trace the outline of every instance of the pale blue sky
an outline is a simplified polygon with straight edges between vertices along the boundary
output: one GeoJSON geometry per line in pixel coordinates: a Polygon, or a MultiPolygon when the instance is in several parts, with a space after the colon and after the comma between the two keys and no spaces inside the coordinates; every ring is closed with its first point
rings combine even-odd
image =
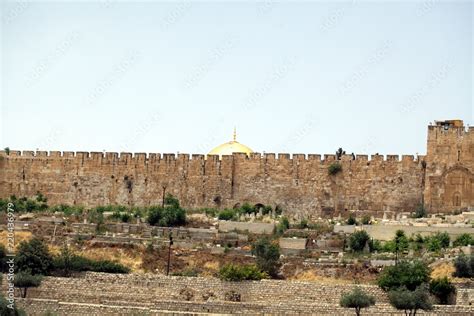
{"type": "Polygon", "coordinates": [[[425,154],[427,124],[434,120],[458,118],[473,125],[473,5],[471,1],[311,2],[286,1],[280,2],[142,2],[108,0],[92,2],[18,2],[2,0],[1,65],[1,147],[23,150],[49,150],[207,153],[212,147],[231,139],[233,127],[237,126],[238,140],[259,152],[332,153],[341,146],[349,152],[368,154],[425,154]]]}

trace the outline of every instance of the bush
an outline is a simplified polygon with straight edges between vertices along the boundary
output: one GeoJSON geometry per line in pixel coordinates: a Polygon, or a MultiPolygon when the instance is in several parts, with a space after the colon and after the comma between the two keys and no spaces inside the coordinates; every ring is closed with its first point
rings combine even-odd
{"type": "Polygon", "coordinates": [[[7,252],[5,246],[2,244],[0,244],[0,272],[7,272],[8,267],[7,264],[7,252]]]}
{"type": "Polygon", "coordinates": [[[456,258],[454,262],[455,269],[454,276],[462,278],[469,278],[474,277],[474,254],[470,254],[472,255],[469,257],[465,255],[461,255],[456,258]]]}
{"type": "Polygon", "coordinates": [[[224,209],[218,213],[218,219],[221,220],[229,220],[236,219],[236,215],[237,215],[236,211],[232,209],[224,209]]]}
{"type": "Polygon", "coordinates": [[[333,163],[328,167],[328,171],[329,175],[335,175],[342,171],[342,165],[338,163],[333,163]]]}
{"type": "Polygon", "coordinates": [[[279,259],[280,257],[280,253],[279,246],[271,242],[266,236],[257,240],[252,246],[252,254],[256,257],[256,261],[258,268],[265,272],[269,275],[273,277],[277,276],[280,267],[280,263],[279,259]]]}
{"type": "Polygon", "coordinates": [[[238,209],[239,213],[247,214],[256,213],[257,210],[256,210],[254,206],[253,206],[248,203],[245,203],[238,209]]]}
{"type": "Polygon", "coordinates": [[[416,315],[417,309],[428,310],[433,309],[428,290],[427,290],[426,286],[421,285],[413,291],[408,290],[403,287],[395,290],[391,290],[388,295],[390,304],[397,309],[404,310],[406,315],[416,315]]]}
{"type": "Polygon", "coordinates": [[[219,274],[219,278],[223,280],[230,281],[256,280],[260,280],[266,278],[268,275],[260,270],[257,266],[253,265],[239,265],[227,264],[220,269],[219,274]]]}
{"type": "Polygon", "coordinates": [[[393,240],[394,248],[394,252],[398,253],[407,250],[409,245],[408,240],[403,230],[397,230],[395,236],[393,240]]]}
{"type": "Polygon", "coordinates": [[[276,228],[277,234],[282,235],[286,230],[290,228],[290,226],[289,221],[287,217],[282,217],[279,221],[279,223],[276,228]]]}
{"type": "Polygon", "coordinates": [[[47,200],[39,191],[33,198],[29,198],[25,197],[17,198],[14,194],[8,199],[0,200],[0,205],[3,211],[6,207],[7,203],[13,203],[15,206],[15,212],[21,213],[26,212],[40,212],[44,211],[48,209],[47,200]]]}
{"type": "Polygon", "coordinates": [[[303,229],[308,228],[308,220],[304,219],[302,219],[298,225],[299,230],[300,229],[303,229]]]}
{"type": "Polygon", "coordinates": [[[369,225],[371,224],[371,220],[370,216],[366,215],[364,216],[363,216],[362,220],[362,224],[365,225],[369,225]]]}
{"type": "Polygon", "coordinates": [[[15,260],[17,271],[27,271],[34,275],[38,274],[45,275],[49,274],[53,266],[53,259],[50,253],[46,244],[41,240],[35,237],[28,241],[24,241],[20,243],[18,249],[15,260]]]}
{"type": "Polygon", "coordinates": [[[361,308],[366,308],[371,306],[375,304],[375,297],[367,294],[359,288],[355,287],[351,292],[343,294],[340,300],[340,306],[347,308],[354,308],[357,316],[359,316],[361,308]]]}
{"type": "Polygon", "coordinates": [[[465,233],[460,235],[459,235],[453,243],[453,246],[456,247],[472,245],[474,245],[474,237],[471,236],[471,234],[465,233]]]}
{"type": "Polygon", "coordinates": [[[450,238],[448,233],[446,232],[442,232],[444,233],[437,232],[437,233],[429,237],[427,237],[425,241],[427,245],[427,249],[430,251],[436,252],[442,250],[440,249],[445,249],[449,247],[450,242],[450,238]]]}
{"type": "Polygon", "coordinates": [[[449,299],[452,294],[455,294],[456,290],[454,285],[449,281],[447,277],[436,279],[435,279],[430,282],[430,287],[429,285],[430,293],[431,293],[435,296],[440,304],[444,305],[448,304],[449,299]]]}
{"type": "Polygon", "coordinates": [[[357,221],[355,217],[354,218],[353,214],[350,214],[350,215],[347,221],[347,225],[357,225],[357,221]]]}
{"type": "Polygon", "coordinates": [[[411,262],[407,261],[402,261],[397,264],[398,265],[385,267],[377,281],[379,286],[385,291],[393,290],[404,287],[413,292],[418,287],[424,283],[428,283],[431,271],[426,263],[419,261],[415,261],[411,262]]]}
{"type": "Polygon", "coordinates": [[[362,230],[363,231],[357,231],[350,235],[349,244],[350,247],[353,251],[358,252],[363,251],[367,243],[370,239],[370,237],[367,232],[362,230]]]}
{"type": "Polygon", "coordinates": [[[148,209],[148,215],[147,220],[150,225],[169,226],[173,226],[184,225],[186,221],[186,214],[185,210],[181,208],[179,202],[175,197],[169,194],[165,198],[165,207],[157,206],[153,206],[148,209]]]}
{"type": "Polygon", "coordinates": [[[91,259],[81,256],[77,255],[70,251],[67,247],[63,247],[60,254],[54,258],[54,269],[57,270],[62,271],[64,276],[69,276],[73,271],[77,272],[88,271],[110,273],[117,273],[123,274],[131,272],[129,268],[117,262],[112,261],[108,260],[95,260],[91,259]]]}
{"type": "Polygon", "coordinates": [[[14,281],[14,286],[18,288],[20,288],[22,298],[26,298],[27,293],[27,289],[31,287],[38,287],[41,283],[42,279],[42,275],[31,275],[30,273],[26,272],[20,272],[15,274],[14,281]]]}
{"type": "Polygon", "coordinates": [[[17,309],[16,305],[12,306],[15,308],[11,309],[8,305],[10,304],[4,297],[0,296],[0,315],[5,316],[15,316],[26,315],[26,314],[23,310],[17,309]]]}

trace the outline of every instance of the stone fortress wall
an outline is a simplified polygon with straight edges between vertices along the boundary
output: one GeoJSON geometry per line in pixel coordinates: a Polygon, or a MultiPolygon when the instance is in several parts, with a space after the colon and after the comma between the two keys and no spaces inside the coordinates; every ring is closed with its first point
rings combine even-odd
{"type": "Polygon", "coordinates": [[[303,217],[332,216],[356,209],[372,212],[390,211],[394,212],[411,211],[423,201],[430,212],[447,212],[474,206],[474,127],[465,128],[461,121],[445,121],[450,123],[428,126],[428,144],[426,156],[394,155],[372,155],[342,156],[338,163],[342,164],[342,172],[329,176],[328,167],[337,161],[335,155],[297,154],[262,154],[254,153],[249,156],[237,153],[223,157],[181,154],[168,154],[77,152],[12,151],[7,155],[4,151],[0,152],[0,199],[11,195],[22,196],[32,196],[38,191],[46,195],[51,205],[62,204],[92,206],[112,204],[143,206],[161,203],[164,193],[172,193],[179,198],[183,206],[189,208],[210,207],[225,208],[248,202],[282,207],[287,213],[303,217]]]}

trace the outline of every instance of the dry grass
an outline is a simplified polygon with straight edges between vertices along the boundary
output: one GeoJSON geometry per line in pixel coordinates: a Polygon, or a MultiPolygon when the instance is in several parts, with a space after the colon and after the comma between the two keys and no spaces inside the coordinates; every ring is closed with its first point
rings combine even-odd
{"type": "Polygon", "coordinates": [[[448,278],[452,279],[452,275],[455,270],[453,263],[449,262],[444,262],[442,263],[437,265],[433,267],[431,275],[431,278],[435,279],[438,278],[448,277],[448,278]]]}
{"type": "MultiPolygon", "coordinates": [[[[15,237],[15,246],[18,247],[18,246],[20,243],[20,242],[29,240],[32,236],[31,232],[25,231],[18,231],[14,233],[15,237]]],[[[0,233],[0,244],[5,245],[3,246],[7,247],[7,231],[3,231],[1,232],[0,233]]]]}
{"type": "Polygon", "coordinates": [[[122,264],[130,268],[131,268],[132,272],[143,272],[143,269],[141,268],[142,262],[142,249],[126,249],[110,247],[99,247],[97,248],[93,248],[83,249],[76,251],[77,254],[93,260],[106,260],[117,261],[122,264]]]}
{"type": "Polygon", "coordinates": [[[336,278],[331,278],[318,275],[313,271],[309,270],[310,271],[303,271],[289,278],[291,280],[305,281],[314,282],[333,285],[336,284],[352,284],[353,280],[342,279],[336,278]]]}
{"type": "Polygon", "coordinates": [[[208,261],[204,263],[203,267],[208,270],[215,272],[219,271],[220,265],[219,261],[208,261]]]}

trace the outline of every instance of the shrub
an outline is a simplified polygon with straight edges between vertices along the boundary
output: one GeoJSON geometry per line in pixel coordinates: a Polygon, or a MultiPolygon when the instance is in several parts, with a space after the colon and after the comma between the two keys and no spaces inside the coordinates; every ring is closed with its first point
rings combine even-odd
{"type": "Polygon", "coordinates": [[[120,263],[107,260],[91,260],[90,263],[90,271],[99,272],[109,273],[120,274],[125,274],[130,272],[130,269],[121,264],[120,263]]]}
{"type": "Polygon", "coordinates": [[[16,305],[13,305],[13,309],[9,307],[9,303],[10,304],[4,297],[0,296],[0,315],[5,316],[17,316],[24,315],[26,316],[26,313],[24,311],[17,308],[16,305]]]}
{"type": "Polygon", "coordinates": [[[459,235],[453,243],[453,246],[456,247],[463,246],[474,245],[474,237],[471,236],[471,234],[465,233],[460,235],[459,235]]]}
{"type": "Polygon", "coordinates": [[[363,231],[357,231],[350,235],[349,244],[350,247],[353,251],[358,252],[362,251],[370,239],[370,237],[367,232],[362,230],[363,231]]]}
{"type": "Polygon", "coordinates": [[[362,223],[363,225],[367,225],[371,224],[371,220],[370,216],[366,215],[364,215],[362,219],[362,223]]]}
{"type": "Polygon", "coordinates": [[[289,221],[287,217],[282,217],[279,221],[279,223],[276,228],[277,232],[277,234],[282,235],[290,226],[289,221]]]}
{"type": "Polygon", "coordinates": [[[32,198],[23,197],[18,198],[14,195],[10,196],[10,198],[5,200],[1,200],[2,209],[6,208],[2,206],[6,206],[9,203],[13,203],[15,206],[15,212],[21,213],[26,212],[40,212],[44,211],[48,209],[47,200],[40,192],[36,192],[38,193],[32,198]]]}
{"type": "Polygon", "coordinates": [[[53,259],[53,264],[55,269],[59,269],[62,270],[62,274],[66,277],[70,275],[71,271],[73,271],[73,267],[72,262],[74,255],[67,245],[64,245],[61,249],[59,255],[53,259]]]}
{"type": "Polygon", "coordinates": [[[269,275],[274,277],[277,276],[280,267],[280,263],[279,259],[280,257],[280,253],[279,246],[271,242],[266,236],[257,240],[252,246],[252,254],[256,257],[256,261],[258,268],[265,272],[269,275]]]}
{"type": "Polygon", "coordinates": [[[2,244],[0,244],[0,272],[6,272],[8,268],[7,265],[7,252],[5,246],[2,244]]]}
{"type": "Polygon", "coordinates": [[[219,278],[223,280],[230,281],[256,280],[260,280],[266,278],[267,274],[261,271],[257,266],[253,265],[241,265],[227,264],[220,269],[219,274],[219,278]]]}
{"type": "Polygon", "coordinates": [[[263,215],[264,215],[268,214],[272,212],[272,207],[269,205],[265,205],[263,208],[263,215]]]}
{"type": "Polygon", "coordinates": [[[68,251],[67,255],[63,252],[57,257],[55,257],[54,264],[54,269],[62,271],[65,276],[68,276],[73,271],[77,272],[88,271],[110,273],[125,274],[130,272],[129,268],[117,262],[112,261],[108,260],[95,260],[87,258],[82,256],[76,255],[68,251]]]}
{"type": "Polygon", "coordinates": [[[130,222],[131,218],[132,218],[130,214],[128,213],[123,213],[122,215],[121,213],[120,219],[123,223],[127,223],[130,222]]]}
{"type": "Polygon", "coordinates": [[[394,250],[394,252],[398,253],[407,250],[409,245],[408,240],[403,230],[397,230],[395,236],[393,240],[394,250]]]}
{"type": "Polygon", "coordinates": [[[442,232],[444,233],[437,232],[437,233],[427,238],[426,237],[427,249],[430,251],[436,252],[449,247],[450,242],[450,238],[448,233],[446,232],[442,232]]]}
{"type": "Polygon", "coordinates": [[[426,286],[422,286],[417,287],[414,291],[410,291],[403,287],[395,290],[391,290],[388,295],[390,304],[397,309],[404,310],[406,315],[416,315],[417,310],[421,309],[424,310],[429,310],[433,309],[433,307],[430,298],[429,293],[426,286]]]}
{"type": "Polygon", "coordinates": [[[469,257],[465,255],[461,255],[456,258],[454,262],[455,269],[454,276],[462,278],[469,278],[474,277],[474,256],[472,253],[470,257],[469,257]]]}
{"type": "Polygon", "coordinates": [[[253,206],[248,203],[244,203],[238,210],[239,210],[239,213],[249,214],[254,213],[257,211],[254,206],[253,206]]]}
{"type": "Polygon", "coordinates": [[[180,207],[179,201],[172,194],[167,194],[164,201],[165,205],[164,207],[158,206],[153,206],[148,209],[148,215],[147,220],[150,225],[169,226],[176,226],[185,224],[186,220],[186,211],[180,207]]]}
{"type": "Polygon", "coordinates": [[[304,219],[302,219],[298,225],[299,230],[300,229],[303,229],[308,228],[308,220],[304,219]]]}
{"type": "Polygon", "coordinates": [[[342,165],[338,163],[333,163],[328,167],[328,171],[329,175],[335,175],[342,171],[342,165]]]}
{"type": "Polygon", "coordinates": [[[449,281],[447,277],[436,279],[435,279],[430,282],[430,287],[429,285],[430,293],[431,293],[435,296],[440,304],[444,305],[448,304],[448,303],[450,296],[456,292],[455,286],[449,281]]]}
{"type": "Polygon", "coordinates": [[[27,289],[31,287],[38,287],[41,283],[42,279],[42,275],[31,275],[30,273],[26,272],[20,272],[15,274],[14,281],[14,286],[18,288],[20,288],[22,298],[26,298],[27,293],[27,289]]]}
{"type": "Polygon", "coordinates": [[[194,268],[190,268],[192,269],[187,269],[177,272],[172,273],[173,276],[177,276],[192,277],[198,277],[199,275],[199,271],[194,268]]]}
{"type": "Polygon", "coordinates": [[[46,244],[41,240],[35,237],[28,241],[24,241],[20,243],[18,249],[15,260],[18,271],[27,271],[33,275],[38,274],[44,275],[48,275],[53,266],[53,259],[50,253],[46,244]]]}
{"type": "Polygon", "coordinates": [[[221,220],[231,220],[236,218],[236,211],[232,209],[225,209],[221,211],[220,211],[218,215],[218,219],[221,220]]]}
{"type": "Polygon", "coordinates": [[[357,221],[355,217],[354,218],[353,214],[350,214],[350,215],[347,221],[347,225],[357,225],[357,221]]]}
{"type": "Polygon", "coordinates": [[[366,308],[371,306],[375,304],[375,297],[367,294],[359,288],[355,287],[351,292],[343,294],[340,300],[340,306],[347,308],[354,308],[357,316],[359,316],[361,308],[366,308]]]}
{"type": "Polygon", "coordinates": [[[429,281],[431,271],[426,263],[419,261],[415,261],[411,262],[407,261],[402,261],[397,264],[398,265],[385,267],[377,281],[379,286],[385,291],[393,290],[404,287],[411,291],[413,291],[422,284],[429,281]]]}

